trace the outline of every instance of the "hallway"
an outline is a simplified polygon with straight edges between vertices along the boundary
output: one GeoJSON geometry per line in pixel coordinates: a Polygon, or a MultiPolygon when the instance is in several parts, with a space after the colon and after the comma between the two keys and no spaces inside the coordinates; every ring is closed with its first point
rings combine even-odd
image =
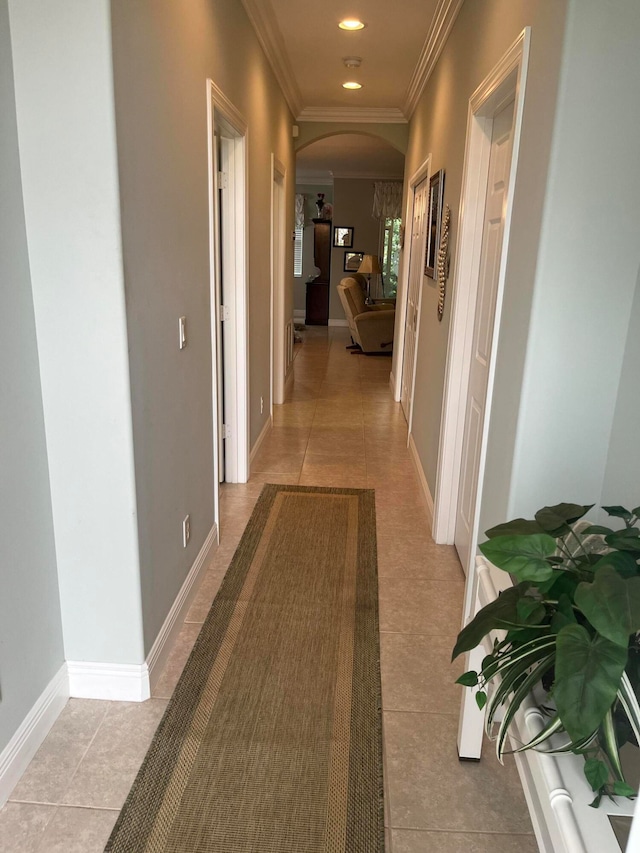
{"type": "Polygon", "coordinates": [[[384,730],[387,843],[392,853],[512,853],[532,853],[537,849],[515,768],[500,769],[489,749],[481,764],[458,763],[455,745],[460,693],[454,682],[461,669],[448,663],[459,624],[463,585],[462,570],[452,547],[434,545],[413,465],[406,447],[406,423],[399,405],[391,400],[388,384],[390,360],[348,354],[346,329],[309,328],[295,358],[295,376],[284,405],[274,410],[274,425],[253,462],[250,483],[222,486],[221,542],[190,609],[177,643],[150,701],[140,704],[76,699],[69,702],[0,815],[0,851],[14,853],[99,853],[104,845],[242,533],[264,482],[363,487],[376,489],[384,730]]]}

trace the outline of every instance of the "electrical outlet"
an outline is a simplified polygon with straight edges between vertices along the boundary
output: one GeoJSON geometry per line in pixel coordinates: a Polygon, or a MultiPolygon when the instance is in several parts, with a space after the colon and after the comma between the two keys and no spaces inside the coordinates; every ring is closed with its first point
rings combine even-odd
{"type": "Polygon", "coordinates": [[[260,400],[260,412],[262,415],[264,408],[264,399],[261,395],[260,400]]]}
{"type": "Polygon", "coordinates": [[[183,547],[186,548],[188,543],[190,539],[190,515],[187,515],[184,519],[182,525],[182,529],[183,547]]]}

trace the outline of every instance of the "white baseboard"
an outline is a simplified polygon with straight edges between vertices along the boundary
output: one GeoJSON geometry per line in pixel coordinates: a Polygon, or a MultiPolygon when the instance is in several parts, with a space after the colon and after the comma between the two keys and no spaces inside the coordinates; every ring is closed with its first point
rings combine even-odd
{"type": "Polygon", "coordinates": [[[125,664],[83,661],[67,661],[70,696],[76,698],[139,702],[144,701],[150,697],[149,670],[146,662],[142,664],[125,664]]]}
{"type": "Polygon", "coordinates": [[[267,420],[250,453],[250,465],[254,459],[258,452],[262,444],[271,431],[273,422],[271,415],[267,420]]]}
{"type": "Polygon", "coordinates": [[[175,640],[182,627],[186,615],[200,583],[201,577],[208,565],[211,552],[217,542],[217,525],[213,524],[178,594],[146,659],[150,689],[153,689],[162,671],[175,640]]]}
{"type": "Polygon", "coordinates": [[[214,523],[190,570],[144,663],[140,664],[128,664],[76,661],[68,661],[69,693],[72,697],[120,701],[141,702],[150,698],[151,691],[161,672],[197,589],[201,575],[206,568],[211,550],[217,540],[217,528],[214,523]]]}
{"type": "Polygon", "coordinates": [[[331,327],[348,327],[348,322],[345,318],[344,320],[340,319],[329,319],[328,324],[331,327]]]}
{"type": "Polygon", "coordinates": [[[303,309],[295,309],[293,313],[293,315],[294,321],[298,321],[300,320],[304,321],[306,318],[306,311],[303,309]]]}
{"type": "Polygon", "coordinates": [[[0,755],[0,808],[4,805],[31,760],[41,745],[55,721],[65,706],[69,696],[69,684],[66,664],[63,665],[42,693],[0,755]]]}
{"type": "Polygon", "coordinates": [[[408,448],[417,473],[422,495],[424,499],[429,516],[429,527],[432,528],[433,522],[433,517],[434,505],[433,500],[415,444],[413,436],[409,434],[409,439],[408,448]]]}

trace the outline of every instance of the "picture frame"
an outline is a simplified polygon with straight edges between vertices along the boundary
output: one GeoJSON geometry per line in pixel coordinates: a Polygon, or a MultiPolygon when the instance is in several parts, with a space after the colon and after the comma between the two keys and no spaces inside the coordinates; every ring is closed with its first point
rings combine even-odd
{"type": "Polygon", "coordinates": [[[333,246],[335,247],[348,249],[353,247],[354,228],[346,226],[334,226],[333,233],[333,246]]]}
{"type": "Polygon", "coordinates": [[[441,169],[431,177],[429,185],[429,200],[427,214],[427,227],[425,255],[424,275],[435,280],[437,256],[440,240],[442,217],[445,171],[441,169]]]}
{"type": "Polygon", "coordinates": [[[357,272],[365,253],[364,252],[344,251],[344,272],[357,272]]]}

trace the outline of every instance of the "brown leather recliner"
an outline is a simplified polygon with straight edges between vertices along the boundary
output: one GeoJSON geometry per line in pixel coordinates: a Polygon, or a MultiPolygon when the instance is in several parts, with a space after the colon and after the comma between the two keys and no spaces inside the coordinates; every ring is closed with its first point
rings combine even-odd
{"type": "Polygon", "coordinates": [[[337,288],[353,340],[365,353],[378,352],[388,353],[392,351],[395,319],[395,308],[386,303],[366,305],[364,290],[359,280],[362,276],[350,276],[342,279],[337,288]]]}

